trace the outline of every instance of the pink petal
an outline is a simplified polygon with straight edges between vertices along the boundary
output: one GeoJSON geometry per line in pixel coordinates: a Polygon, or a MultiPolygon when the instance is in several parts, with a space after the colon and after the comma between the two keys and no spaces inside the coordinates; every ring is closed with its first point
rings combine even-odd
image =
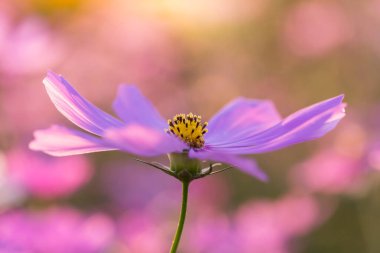
{"type": "Polygon", "coordinates": [[[216,144],[222,141],[232,141],[246,134],[252,134],[268,128],[280,122],[281,118],[279,114],[271,101],[265,100],[258,100],[239,98],[234,100],[221,109],[209,122],[208,128],[209,132],[205,136],[206,142],[212,144],[216,144]]]}
{"type": "Polygon", "coordinates": [[[264,131],[257,133],[244,135],[240,140],[236,140],[233,142],[226,142],[215,145],[211,144],[206,147],[215,152],[221,152],[239,154],[250,154],[267,152],[276,150],[290,145],[315,139],[322,136],[333,129],[345,115],[344,109],[346,105],[342,103],[343,96],[339,96],[334,98],[312,105],[293,114],[286,118],[278,124],[264,131]]]}
{"type": "Polygon", "coordinates": [[[150,102],[150,101],[145,98],[135,86],[127,85],[120,85],[117,96],[113,104],[113,107],[117,115],[127,123],[134,123],[154,128],[160,130],[164,130],[167,125],[166,121],[162,118],[158,112],[150,102]]]}
{"type": "Polygon", "coordinates": [[[80,95],[64,78],[52,72],[48,72],[47,76],[43,81],[49,96],[56,107],[64,116],[78,126],[94,134],[101,135],[105,129],[112,127],[118,127],[123,126],[123,123],[95,106],[82,97],[80,95]]]}
{"type": "Polygon", "coordinates": [[[41,151],[48,154],[55,156],[64,156],[95,152],[104,151],[115,150],[116,148],[107,145],[100,139],[85,133],[71,129],[60,126],[54,125],[47,129],[34,131],[34,135],[35,139],[29,144],[29,148],[36,151],[41,151]]]}

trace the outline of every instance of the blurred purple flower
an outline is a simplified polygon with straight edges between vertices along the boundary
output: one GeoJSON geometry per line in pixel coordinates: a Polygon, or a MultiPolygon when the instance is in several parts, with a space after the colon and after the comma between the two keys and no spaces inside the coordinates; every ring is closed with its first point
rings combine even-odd
{"type": "Polygon", "coordinates": [[[166,123],[149,101],[145,99],[135,86],[122,85],[112,106],[121,120],[114,117],[96,107],[85,99],[62,77],[50,71],[44,81],[48,94],[58,110],[68,119],[88,133],[83,132],[56,125],[44,130],[35,131],[35,140],[30,143],[30,149],[41,151],[54,156],[63,156],[110,150],[121,150],[141,156],[154,156],[171,153],[181,153],[188,150],[188,156],[195,159],[219,162],[231,165],[262,180],[266,180],[266,175],[257,166],[253,160],[240,157],[239,155],[257,154],[277,150],[298,143],[318,138],[331,131],[345,115],[342,95],[323,101],[301,110],[282,120],[271,102],[266,100],[251,100],[244,98],[239,98],[233,101],[226,106],[209,121],[207,134],[205,128],[208,123],[201,123],[200,118],[193,114],[183,115],[177,115],[173,120],[166,123]],[[166,127],[174,134],[167,133],[166,127]],[[194,130],[197,135],[193,136],[194,130]]]}
{"type": "Polygon", "coordinates": [[[16,149],[7,154],[6,159],[6,168],[9,178],[16,184],[25,189],[28,193],[41,198],[50,198],[66,196],[71,194],[85,183],[88,182],[92,175],[91,167],[88,161],[81,157],[68,157],[58,161],[50,157],[39,155],[24,150],[16,149]]]}
{"type": "Polygon", "coordinates": [[[0,215],[0,244],[1,252],[13,253],[24,252],[57,253],[90,253],[103,252],[112,240],[114,233],[114,226],[111,220],[103,214],[97,213],[90,215],[85,215],[73,209],[67,208],[51,208],[44,211],[27,211],[21,210],[4,213],[0,215]]]}

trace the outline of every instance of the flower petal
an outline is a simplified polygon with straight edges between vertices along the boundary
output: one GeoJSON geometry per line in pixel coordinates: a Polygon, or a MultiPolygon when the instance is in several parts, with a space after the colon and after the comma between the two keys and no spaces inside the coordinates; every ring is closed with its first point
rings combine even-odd
{"type": "Polygon", "coordinates": [[[105,132],[104,139],[108,143],[113,146],[115,146],[122,150],[135,154],[143,156],[156,156],[168,153],[175,152],[181,152],[188,147],[181,141],[175,137],[168,134],[162,129],[159,130],[141,125],[135,124],[130,124],[123,128],[116,128],[110,129],[105,132]]]}
{"type": "Polygon", "coordinates": [[[226,141],[233,141],[243,135],[248,133],[251,134],[264,130],[276,124],[281,121],[281,117],[275,108],[272,102],[268,100],[256,100],[241,98],[239,98],[234,100],[221,109],[209,122],[208,127],[209,132],[205,135],[206,143],[217,143],[221,140],[226,141]]]}
{"type": "Polygon", "coordinates": [[[119,127],[123,126],[123,123],[95,106],[82,97],[80,95],[63,77],[49,71],[46,77],[43,81],[49,96],[56,107],[64,116],[78,126],[96,135],[101,135],[105,129],[112,127],[119,127]]]}
{"type": "Polygon", "coordinates": [[[29,144],[29,148],[36,151],[41,151],[48,154],[55,156],[66,156],[87,153],[103,151],[115,150],[116,148],[108,146],[100,139],[85,133],[75,130],[56,125],[54,125],[47,129],[34,131],[34,135],[35,139],[29,144]]]}
{"type": "Polygon", "coordinates": [[[244,158],[234,155],[223,153],[210,152],[205,150],[197,151],[191,150],[189,153],[189,157],[197,159],[224,163],[235,167],[250,175],[255,177],[263,181],[267,181],[267,175],[261,170],[253,159],[244,158]]]}
{"type": "Polygon", "coordinates": [[[120,85],[117,96],[113,104],[113,108],[117,115],[127,123],[134,123],[157,129],[163,130],[167,127],[167,123],[161,116],[154,107],[149,100],[146,99],[135,86],[129,85],[120,85]]]}
{"type": "Polygon", "coordinates": [[[248,154],[261,153],[275,150],[294,144],[314,139],[322,136],[333,129],[337,124],[345,115],[344,110],[345,104],[342,104],[343,95],[321,102],[301,110],[293,114],[286,118],[278,124],[262,132],[254,134],[249,134],[234,142],[228,142],[208,145],[207,148],[216,152],[230,152],[236,154],[248,154]]]}

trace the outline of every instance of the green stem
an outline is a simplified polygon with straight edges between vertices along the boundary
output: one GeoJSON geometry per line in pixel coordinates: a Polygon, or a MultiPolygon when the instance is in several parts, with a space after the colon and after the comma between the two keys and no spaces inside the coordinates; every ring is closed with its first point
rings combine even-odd
{"type": "Polygon", "coordinates": [[[187,203],[188,196],[189,182],[183,181],[182,184],[182,203],[180,217],[178,224],[176,233],[174,238],[172,244],[171,248],[170,253],[176,253],[181,237],[181,236],[183,229],[186,215],[187,203]]]}

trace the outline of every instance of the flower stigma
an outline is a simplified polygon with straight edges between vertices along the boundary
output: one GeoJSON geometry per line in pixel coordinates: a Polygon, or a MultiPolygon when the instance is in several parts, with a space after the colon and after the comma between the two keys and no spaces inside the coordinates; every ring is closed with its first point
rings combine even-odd
{"type": "Polygon", "coordinates": [[[201,123],[201,116],[196,115],[191,113],[187,114],[188,115],[182,114],[176,114],[171,121],[169,118],[168,123],[169,129],[166,129],[166,133],[175,135],[183,141],[191,148],[199,149],[203,147],[205,142],[204,140],[204,136],[208,131],[206,127],[208,124],[207,122],[201,123]]]}

